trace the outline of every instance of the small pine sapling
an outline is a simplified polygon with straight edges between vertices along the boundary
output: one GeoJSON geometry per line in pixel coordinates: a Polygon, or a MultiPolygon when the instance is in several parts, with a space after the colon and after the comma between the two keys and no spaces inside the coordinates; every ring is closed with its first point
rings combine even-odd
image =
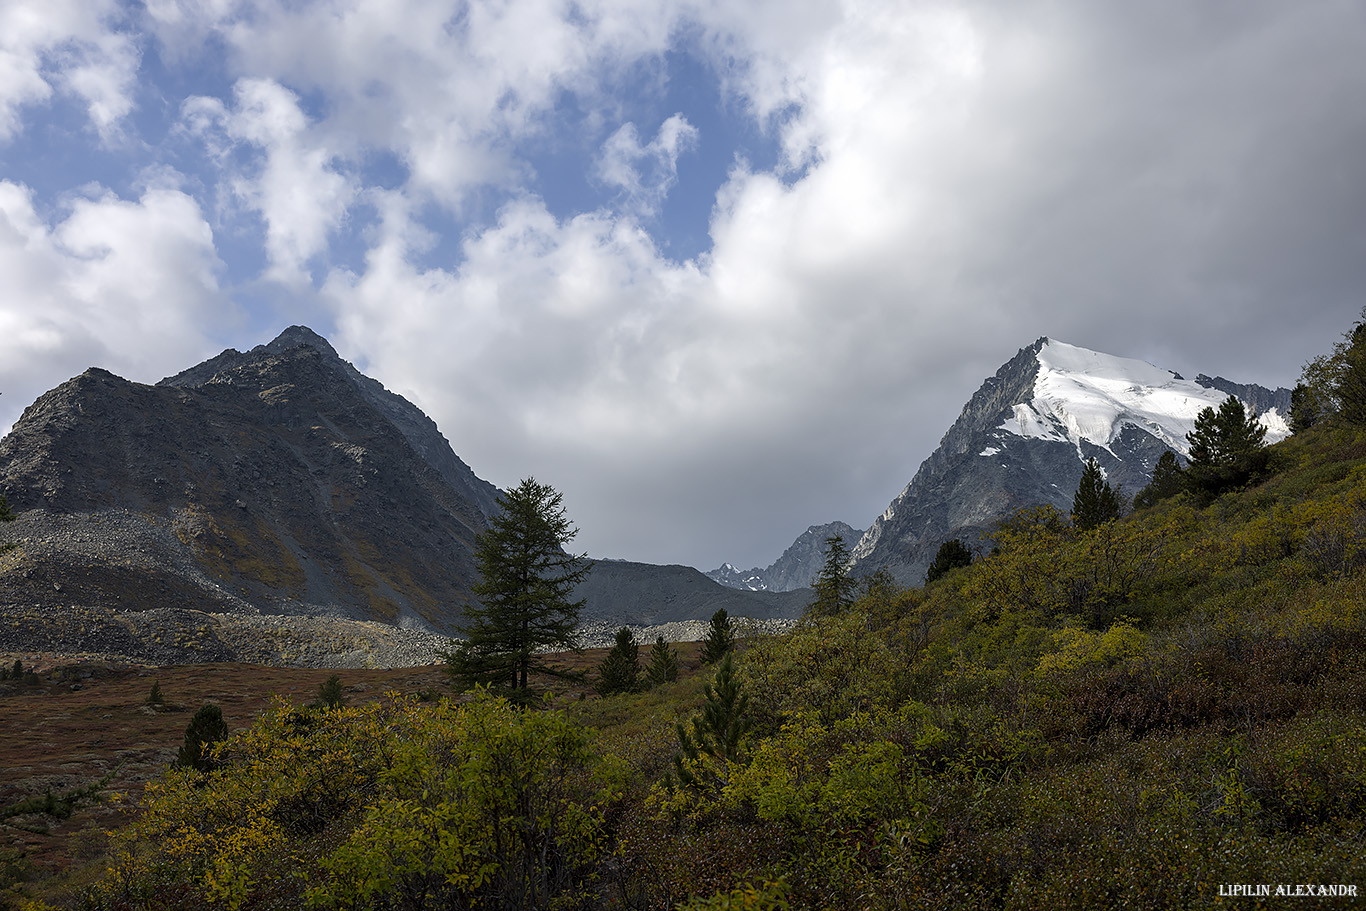
{"type": "Polygon", "coordinates": [[[343,706],[348,700],[344,693],[344,689],[338,674],[332,674],[324,683],[320,684],[317,705],[326,708],[337,708],[343,706]]]}
{"type": "Polygon", "coordinates": [[[647,677],[652,685],[656,686],[676,680],[679,674],[679,664],[676,650],[665,641],[662,635],[657,638],[650,651],[650,662],[646,671],[647,677]]]}
{"type": "Polygon", "coordinates": [[[702,649],[702,663],[707,664],[715,663],[732,649],[734,642],[734,633],[733,626],[725,610],[720,608],[711,618],[709,632],[702,649]]]}
{"type": "Polygon", "coordinates": [[[192,768],[202,772],[210,772],[218,766],[213,756],[213,745],[227,738],[228,731],[220,706],[207,702],[195,714],[187,726],[183,742],[173,766],[180,768],[192,768]]]}
{"type": "Polygon", "coordinates": [[[634,691],[639,683],[640,671],[638,659],[638,645],[631,630],[623,626],[616,633],[614,645],[600,666],[599,671],[599,682],[597,688],[600,694],[607,695],[634,691]]]}
{"type": "Polygon", "coordinates": [[[691,730],[679,721],[676,729],[681,752],[674,757],[674,770],[680,783],[687,787],[705,790],[723,788],[728,778],[729,764],[739,758],[745,737],[752,724],[748,697],[734,671],[733,656],[728,652],[721,658],[714,681],[706,685],[704,691],[705,701],[700,714],[692,719],[691,730]]]}

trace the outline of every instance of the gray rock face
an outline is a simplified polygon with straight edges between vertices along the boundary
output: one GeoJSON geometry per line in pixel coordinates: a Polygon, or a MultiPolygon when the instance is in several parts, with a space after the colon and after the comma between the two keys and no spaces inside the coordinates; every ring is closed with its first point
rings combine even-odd
{"type": "Polygon", "coordinates": [[[1149,482],[1152,470],[1162,453],[1171,449],[1184,459],[1184,433],[1200,407],[1217,404],[1232,393],[1265,415],[1269,442],[1284,436],[1285,425],[1278,415],[1288,413],[1290,392],[1202,376],[1196,384],[1139,362],[1105,356],[1041,338],[1019,352],[983,383],[915,476],[853,548],[854,574],[863,575],[885,567],[903,584],[919,585],[940,544],[956,537],[978,552],[989,548],[988,537],[995,524],[1020,508],[1049,504],[1069,513],[1086,458],[1095,458],[1121,495],[1129,498],[1149,482]],[[1069,361],[1075,372],[1042,363],[1040,359],[1069,361]]]}
{"type": "Polygon", "coordinates": [[[763,569],[739,570],[728,563],[704,574],[709,578],[727,587],[755,591],[784,592],[810,588],[823,566],[827,539],[836,536],[842,537],[846,547],[852,549],[865,533],[842,522],[836,521],[823,525],[811,526],[790,545],[774,563],[763,569]]]}
{"type": "Polygon", "coordinates": [[[391,421],[418,455],[436,470],[454,490],[477,505],[486,518],[496,514],[498,489],[480,478],[459,458],[433,421],[408,400],[386,389],[377,381],[361,373],[350,363],[340,358],[327,340],[306,327],[293,325],[268,344],[259,346],[245,354],[229,348],[214,358],[160,381],[159,386],[195,388],[209,383],[221,372],[243,366],[268,355],[275,355],[296,347],[309,346],[317,349],[338,366],[342,375],[365,400],[391,421]]]}
{"type": "MultiPolygon", "coordinates": [[[[145,387],[94,368],[38,398],[0,445],[0,485],[16,508],[60,517],[67,530],[24,545],[0,579],[0,603],[79,603],[137,609],[186,607],[198,610],[331,615],[449,630],[460,618],[475,577],[473,537],[486,526],[485,506],[449,483],[388,414],[407,410],[356,379],[348,366],[314,337],[301,344],[264,346],[245,356],[231,351],[165,384],[145,387]],[[98,543],[92,550],[79,544],[87,538],[98,543]]],[[[420,438],[421,426],[413,421],[409,431],[420,438]]]]}

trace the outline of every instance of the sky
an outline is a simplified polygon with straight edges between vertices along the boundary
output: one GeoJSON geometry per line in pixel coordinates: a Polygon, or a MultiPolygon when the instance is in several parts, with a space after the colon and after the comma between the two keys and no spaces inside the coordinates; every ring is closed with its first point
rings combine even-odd
{"type": "Polygon", "coordinates": [[[327,336],[342,356],[425,410],[476,474],[506,489],[527,476],[557,487],[590,555],[702,567],[769,565],[807,526],[839,520],[864,529],[903,488],[985,377],[1040,335],[1193,375],[1289,386],[1357,320],[1366,301],[1366,11],[1360,0],[1154,0],[1136,5],[1063,0],[824,2],[817,0],[329,0],[0,0],[0,432],[40,394],[93,365],[148,384],[230,347],[244,351],[299,323],[327,336]]]}

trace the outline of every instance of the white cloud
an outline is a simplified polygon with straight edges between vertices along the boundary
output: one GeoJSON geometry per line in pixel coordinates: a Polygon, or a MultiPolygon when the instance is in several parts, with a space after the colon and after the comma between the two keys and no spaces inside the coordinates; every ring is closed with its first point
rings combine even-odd
{"type": "Polygon", "coordinates": [[[60,217],[50,222],[36,209],[31,189],[7,180],[0,182],[0,273],[6,277],[6,295],[0,303],[0,389],[9,418],[53,383],[97,365],[142,382],[153,382],[212,351],[211,339],[222,335],[241,315],[219,291],[217,275],[222,267],[215,252],[212,234],[194,199],[170,185],[149,186],[135,202],[102,191],[69,200],[60,217]]]}
{"type": "Polygon", "coordinates": [[[683,115],[675,113],[662,123],[655,138],[645,145],[641,145],[636,127],[633,123],[624,124],[604,143],[598,163],[598,177],[606,184],[620,191],[626,211],[643,216],[654,215],[677,180],[677,162],[680,154],[694,147],[698,140],[698,132],[683,115]]]}
{"type": "Polygon", "coordinates": [[[182,108],[182,120],[191,131],[203,137],[210,152],[226,164],[231,143],[246,143],[262,151],[262,161],[251,173],[238,173],[229,165],[227,179],[237,199],[260,214],[265,223],[265,246],[272,265],[267,276],[292,285],[306,280],[307,262],[326,248],[330,234],[340,226],[357,191],[354,179],[337,171],[339,155],[335,146],[312,130],[296,95],[270,79],[241,79],[234,88],[234,108],[230,111],[216,99],[198,96],[187,99],[182,108]]]}
{"type": "Polygon", "coordinates": [[[303,93],[319,92],[326,100],[326,111],[314,130],[336,144],[346,135],[362,137],[369,148],[394,154],[407,168],[409,191],[425,194],[456,211],[463,206],[469,193],[483,186],[515,187],[527,173],[514,144],[541,131],[543,118],[565,92],[581,93],[588,106],[614,103],[599,95],[600,78],[645,56],[664,52],[678,14],[670,3],[574,3],[567,0],[475,0],[455,8],[444,0],[360,0],[284,5],[257,0],[230,5],[224,0],[195,19],[183,3],[161,0],[149,6],[149,15],[163,43],[200,40],[216,32],[231,46],[235,70],[252,78],[269,79],[303,93]]]}
{"type": "MultiPolygon", "coordinates": [[[[1282,383],[1355,315],[1366,268],[1361,252],[1366,123],[1359,11],[1350,3],[1145,4],[1117,12],[1086,2],[835,3],[614,0],[319,0],[148,0],[145,17],[161,43],[162,62],[188,67],[206,53],[235,88],[181,106],[183,126],[204,140],[209,169],[197,178],[263,219],[268,275],[316,307],[306,273],[322,274],[343,350],[429,410],[475,470],[505,484],[531,473],[573,489],[598,552],[750,564],[776,557],[775,529],[836,518],[865,523],[900,488],[986,373],[1039,334],[1179,368],[1282,383]],[[705,188],[713,247],[689,263],[661,255],[680,156],[713,152],[708,114],[676,105],[660,74],[668,52],[702,54],[731,114],[745,112],[778,146],[776,166],[738,160],[721,188],[705,188]],[[582,177],[619,194],[618,204],[569,215],[526,192],[533,164],[573,139],[549,133],[563,111],[593,127],[621,124],[582,177]],[[716,527],[752,550],[707,551],[716,527]],[[632,525],[631,516],[648,509],[671,519],[632,525]]],[[[117,301],[137,298],[132,264],[152,251],[110,230],[179,225],[185,260],[144,262],[190,300],[214,299],[212,244],[185,189],[163,188],[130,202],[97,193],[52,217],[11,183],[6,256],[28,293],[60,321],[108,287],[117,301]]],[[[82,92],[94,123],[119,124],[120,78],[78,80],[81,60],[135,60],[108,24],[72,39],[71,0],[54,0],[37,29],[0,30],[0,139],[55,92],[82,92]]],[[[6,356],[71,348],[76,319],[54,327],[27,312],[4,314],[17,339],[6,356]]]]}
{"type": "Polygon", "coordinates": [[[117,135],[121,121],[132,110],[139,53],[131,37],[115,30],[114,23],[120,12],[113,0],[9,0],[0,7],[0,142],[7,141],[23,129],[23,108],[48,102],[57,89],[79,98],[86,106],[89,118],[103,141],[117,135]]]}

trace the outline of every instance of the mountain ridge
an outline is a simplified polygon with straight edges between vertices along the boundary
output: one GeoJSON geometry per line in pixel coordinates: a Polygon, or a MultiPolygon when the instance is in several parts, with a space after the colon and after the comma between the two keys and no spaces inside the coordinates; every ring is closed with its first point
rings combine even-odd
{"type": "Polygon", "coordinates": [[[825,524],[809,526],[769,567],[741,570],[729,563],[705,573],[707,577],[727,587],[745,590],[782,592],[809,588],[824,565],[825,541],[831,537],[841,536],[847,546],[852,546],[865,532],[839,520],[825,524]]]}

